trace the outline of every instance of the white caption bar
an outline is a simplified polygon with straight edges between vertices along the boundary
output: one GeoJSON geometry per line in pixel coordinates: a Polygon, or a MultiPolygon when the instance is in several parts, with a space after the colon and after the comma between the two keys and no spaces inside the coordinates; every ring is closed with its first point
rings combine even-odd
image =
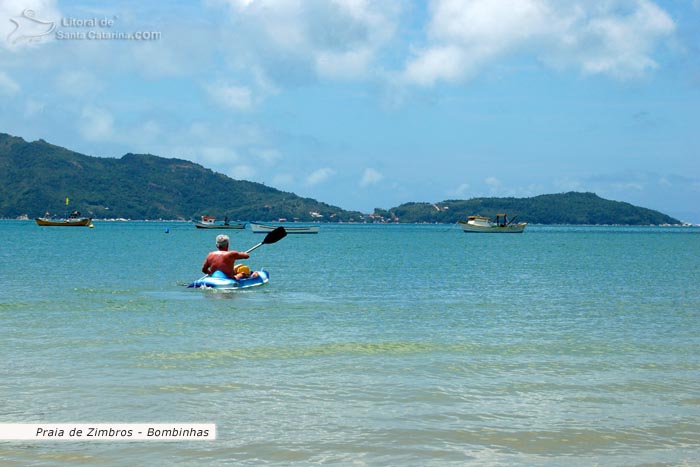
{"type": "Polygon", "coordinates": [[[121,423],[93,424],[75,424],[63,423],[59,424],[47,423],[25,424],[0,424],[0,440],[26,440],[59,441],[63,440],[106,441],[183,441],[216,440],[216,424],[185,424],[181,423],[165,424],[125,424],[121,423]]]}

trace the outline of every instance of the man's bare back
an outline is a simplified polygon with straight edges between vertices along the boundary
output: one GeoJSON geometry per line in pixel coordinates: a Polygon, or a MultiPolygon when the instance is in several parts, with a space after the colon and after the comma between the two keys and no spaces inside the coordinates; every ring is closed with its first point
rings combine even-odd
{"type": "Polygon", "coordinates": [[[234,261],[237,259],[245,259],[249,258],[249,254],[242,253],[235,251],[213,251],[208,254],[201,271],[207,274],[211,274],[215,271],[221,271],[229,277],[233,278],[234,274],[234,261]]]}
{"type": "Polygon", "coordinates": [[[217,237],[217,251],[213,251],[208,254],[202,267],[202,272],[210,275],[216,271],[220,271],[230,278],[235,278],[234,265],[235,260],[240,259],[246,259],[250,257],[248,253],[235,251],[235,250],[228,251],[229,236],[221,235],[217,237]]]}

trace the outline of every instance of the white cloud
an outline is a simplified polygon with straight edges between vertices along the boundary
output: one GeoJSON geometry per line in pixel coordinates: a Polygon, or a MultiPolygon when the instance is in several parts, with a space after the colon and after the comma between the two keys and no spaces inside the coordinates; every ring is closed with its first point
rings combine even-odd
{"type": "Polygon", "coordinates": [[[240,86],[222,83],[205,85],[205,88],[211,99],[222,106],[238,110],[247,110],[251,108],[253,104],[252,90],[245,86],[240,86]]]}
{"type": "Polygon", "coordinates": [[[162,137],[162,132],[161,127],[156,121],[152,120],[148,120],[142,124],[137,127],[134,131],[134,138],[138,141],[146,141],[148,142],[157,140],[162,137]]]}
{"type": "Polygon", "coordinates": [[[91,73],[83,71],[73,70],[61,72],[57,77],[56,82],[59,90],[66,95],[82,97],[89,99],[101,92],[104,87],[103,83],[91,73]]]}
{"type": "Polygon", "coordinates": [[[91,106],[83,108],[79,122],[79,133],[86,139],[92,141],[106,141],[113,140],[115,135],[114,123],[114,119],[112,115],[108,110],[91,106]]]}
{"type": "Polygon", "coordinates": [[[403,75],[406,82],[429,86],[439,81],[458,81],[466,79],[495,59],[515,52],[526,52],[551,65],[561,67],[575,67],[587,74],[605,74],[622,78],[639,75],[657,66],[651,55],[658,42],[674,32],[675,24],[666,12],[649,0],[612,0],[604,3],[590,2],[576,4],[549,0],[436,0],[432,5],[425,44],[414,49],[414,55],[406,64],[403,75]]]}
{"type": "Polygon", "coordinates": [[[645,184],[638,182],[621,182],[617,183],[610,184],[610,188],[616,191],[627,191],[631,190],[636,191],[643,191],[645,188],[645,184]]]}
{"type": "Polygon", "coordinates": [[[383,174],[372,168],[366,168],[360,181],[360,186],[364,188],[365,187],[378,184],[384,178],[383,174]]]}
{"type": "Polygon", "coordinates": [[[570,40],[542,56],[551,63],[567,66],[576,65],[586,74],[605,74],[621,78],[636,77],[657,66],[651,55],[660,40],[671,35],[675,29],[675,24],[667,13],[649,0],[635,0],[624,13],[618,13],[619,8],[624,8],[625,4],[619,1],[613,3],[599,15],[596,11],[589,11],[576,16],[569,31],[570,40]]]}
{"type": "Polygon", "coordinates": [[[255,158],[262,161],[265,165],[270,166],[275,164],[283,159],[282,153],[275,149],[271,149],[263,149],[252,151],[255,158]]]}
{"type": "Polygon", "coordinates": [[[472,73],[474,69],[474,63],[469,61],[463,50],[459,47],[451,45],[441,45],[432,47],[421,52],[415,59],[408,63],[404,75],[406,80],[410,82],[422,85],[432,85],[439,79],[450,81],[456,81],[472,73]]]}
{"type": "Polygon", "coordinates": [[[206,139],[210,137],[210,131],[208,125],[202,122],[192,122],[187,132],[193,137],[202,139],[206,139]]]}
{"type": "Polygon", "coordinates": [[[215,7],[228,6],[232,24],[223,32],[230,63],[236,71],[255,70],[268,81],[276,84],[307,83],[319,77],[338,79],[356,79],[371,76],[378,66],[378,55],[391,41],[397,29],[401,3],[394,0],[371,2],[367,0],[208,0],[207,5],[215,7]]]}
{"type": "Polygon", "coordinates": [[[15,81],[6,73],[0,71],[0,95],[11,96],[16,95],[20,90],[19,84],[15,81]]]}
{"type": "Polygon", "coordinates": [[[290,174],[285,173],[283,174],[279,174],[274,177],[271,182],[273,187],[290,187],[294,181],[294,177],[290,174]]]}
{"type": "Polygon", "coordinates": [[[356,50],[345,51],[338,53],[333,53],[324,51],[320,51],[315,57],[316,65],[316,69],[319,75],[330,78],[343,79],[349,79],[359,77],[366,73],[373,58],[372,51],[367,48],[363,48],[356,50]]]}
{"type": "Polygon", "coordinates": [[[501,192],[502,182],[498,179],[495,177],[487,177],[484,181],[489,188],[491,194],[498,195],[498,194],[502,194],[501,192]]]}
{"type": "Polygon", "coordinates": [[[44,109],[47,107],[45,102],[35,100],[30,98],[26,100],[25,105],[24,112],[23,114],[25,118],[30,119],[34,118],[44,112],[44,109]]]}
{"type": "Polygon", "coordinates": [[[229,148],[221,146],[204,146],[198,150],[200,155],[197,159],[201,161],[206,165],[220,166],[232,162],[238,161],[239,157],[235,151],[229,148]]]}
{"type": "Polygon", "coordinates": [[[330,178],[335,174],[334,170],[330,168],[322,168],[315,171],[308,175],[305,182],[307,186],[314,186],[324,182],[330,178]]]}
{"type": "Polygon", "coordinates": [[[249,165],[239,165],[232,168],[228,173],[229,177],[239,180],[250,180],[254,177],[256,173],[256,169],[249,165]]]}
{"type": "Polygon", "coordinates": [[[136,72],[152,78],[159,78],[165,76],[178,76],[196,74],[198,70],[204,67],[208,58],[208,52],[211,41],[216,39],[207,35],[209,31],[205,30],[192,35],[192,30],[194,26],[169,19],[165,24],[166,28],[153,31],[162,35],[161,39],[148,42],[143,42],[129,48],[128,59],[124,59],[119,50],[115,50],[122,60],[123,66],[129,66],[136,72]]]}
{"type": "Polygon", "coordinates": [[[438,0],[432,4],[431,17],[428,27],[428,42],[426,47],[418,50],[415,57],[407,65],[405,75],[408,80],[423,85],[429,85],[439,80],[457,81],[471,75],[488,60],[492,59],[547,33],[553,26],[548,20],[552,16],[545,1],[539,0],[438,0]]]}
{"type": "Polygon", "coordinates": [[[583,183],[579,180],[566,177],[554,179],[553,185],[557,190],[565,192],[572,191],[581,191],[583,188],[583,183]]]}
{"type": "Polygon", "coordinates": [[[463,197],[467,195],[469,193],[470,185],[466,183],[461,183],[458,187],[451,191],[447,193],[448,196],[457,197],[463,197]]]}

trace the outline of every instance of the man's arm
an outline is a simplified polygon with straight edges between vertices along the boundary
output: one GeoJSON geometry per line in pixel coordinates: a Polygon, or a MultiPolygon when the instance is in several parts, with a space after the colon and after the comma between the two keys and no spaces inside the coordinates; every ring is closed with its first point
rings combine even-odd
{"type": "Polygon", "coordinates": [[[247,259],[251,256],[248,253],[236,251],[230,251],[230,257],[234,260],[243,259],[247,259]]]}

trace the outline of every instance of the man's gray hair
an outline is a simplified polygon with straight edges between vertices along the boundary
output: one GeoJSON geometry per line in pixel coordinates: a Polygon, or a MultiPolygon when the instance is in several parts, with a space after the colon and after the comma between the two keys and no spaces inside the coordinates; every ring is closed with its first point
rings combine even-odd
{"type": "Polygon", "coordinates": [[[229,237],[226,235],[221,234],[223,235],[218,235],[216,238],[216,244],[217,248],[229,244],[229,237]]]}

